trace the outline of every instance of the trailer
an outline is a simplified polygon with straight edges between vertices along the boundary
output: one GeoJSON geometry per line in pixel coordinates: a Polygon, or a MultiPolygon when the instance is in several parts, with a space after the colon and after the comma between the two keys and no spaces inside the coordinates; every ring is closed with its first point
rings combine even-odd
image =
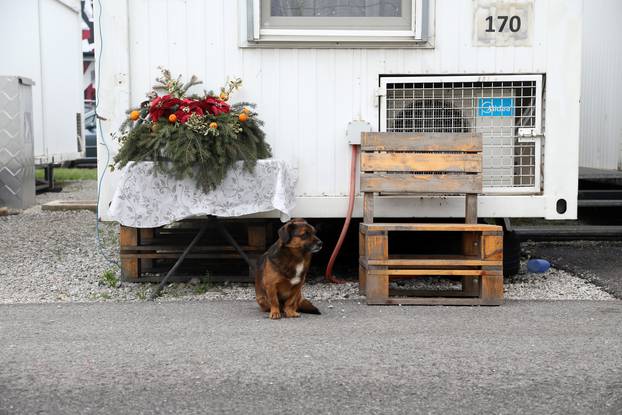
{"type": "MultiPolygon", "coordinates": [[[[141,102],[158,74],[158,66],[168,67],[173,73],[200,76],[206,90],[219,88],[230,77],[241,77],[245,82],[236,99],[255,102],[275,157],[288,161],[299,170],[295,216],[322,218],[344,217],[347,209],[351,146],[357,143],[346,135],[349,125],[369,125],[369,130],[388,132],[477,132],[484,136],[484,193],[479,200],[480,217],[543,217],[549,219],[575,219],[577,214],[577,195],[581,77],[582,0],[463,0],[299,1],[277,0],[115,0],[96,5],[96,50],[101,50],[98,114],[102,115],[98,167],[103,183],[99,204],[100,220],[110,220],[107,210],[121,173],[107,171],[108,151],[114,154],[118,145],[109,137],[127,116],[125,110],[141,102]]],[[[463,217],[464,198],[456,196],[385,196],[376,201],[377,217],[463,217]]],[[[363,216],[359,192],[353,216],[363,216]]]]}
{"type": "Polygon", "coordinates": [[[34,157],[35,165],[44,165],[57,164],[83,157],[84,152],[83,103],[83,90],[80,0],[55,0],[21,1],[0,0],[0,64],[0,75],[26,77],[35,82],[32,88],[33,109],[34,157]]]}
{"type": "Polygon", "coordinates": [[[586,177],[594,178],[594,174],[588,169],[622,170],[622,119],[619,115],[618,100],[622,93],[622,44],[618,41],[609,42],[608,39],[622,39],[622,27],[616,23],[622,15],[622,2],[615,0],[600,0],[597,7],[589,7],[587,2],[583,14],[583,21],[582,66],[581,120],[580,133],[580,166],[585,168],[586,177]]]}

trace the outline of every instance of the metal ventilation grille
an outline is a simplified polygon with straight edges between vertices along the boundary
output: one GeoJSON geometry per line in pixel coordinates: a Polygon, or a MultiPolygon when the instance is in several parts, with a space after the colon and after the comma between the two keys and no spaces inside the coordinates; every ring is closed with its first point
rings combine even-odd
{"type": "Polygon", "coordinates": [[[538,118],[538,97],[539,87],[536,80],[515,80],[482,82],[444,81],[451,77],[445,77],[443,82],[407,82],[386,81],[386,100],[385,104],[386,132],[477,132],[483,134],[484,146],[484,186],[487,191],[504,191],[539,190],[540,172],[540,155],[539,140],[532,140],[519,136],[519,128],[539,129],[540,125],[538,118]]]}

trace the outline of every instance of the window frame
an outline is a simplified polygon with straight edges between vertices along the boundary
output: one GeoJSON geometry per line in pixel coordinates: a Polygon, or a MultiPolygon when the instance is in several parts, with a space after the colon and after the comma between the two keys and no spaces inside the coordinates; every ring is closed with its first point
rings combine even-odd
{"type": "Polygon", "coordinates": [[[246,0],[247,27],[246,34],[247,46],[261,46],[296,45],[307,47],[312,45],[325,46],[330,44],[351,46],[355,44],[370,45],[376,44],[384,46],[389,43],[402,44],[406,43],[416,46],[431,47],[429,29],[432,25],[430,17],[433,16],[433,6],[434,0],[408,0],[412,2],[409,30],[396,30],[374,29],[370,30],[352,29],[313,29],[263,28],[261,16],[263,0],[246,0]]]}

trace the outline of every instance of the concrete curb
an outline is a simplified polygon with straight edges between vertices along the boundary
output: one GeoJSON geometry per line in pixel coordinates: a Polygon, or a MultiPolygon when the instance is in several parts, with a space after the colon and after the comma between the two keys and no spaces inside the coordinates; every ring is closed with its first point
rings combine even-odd
{"type": "Polygon", "coordinates": [[[84,200],[77,200],[73,201],[63,200],[56,200],[51,202],[43,204],[41,207],[42,210],[47,211],[62,211],[85,210],[96,211],[96,201],[84,200]]]}

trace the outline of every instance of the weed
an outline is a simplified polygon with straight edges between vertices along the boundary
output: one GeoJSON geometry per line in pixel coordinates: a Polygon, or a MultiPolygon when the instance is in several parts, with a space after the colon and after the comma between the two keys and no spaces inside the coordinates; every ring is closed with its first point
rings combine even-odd
{"type": "Polygon", "coordinates": [[[208,282],[204,281],[195,287],[195,293],[200,295],[205,293],[208,292],[211,286],[212,285],[208,282]]]}
{"type": "Polygon", "coordinates": [[[214,283],[212,282],[211,275],[208,270],[206,271],[204,279],[199,283],[195,289],[195,293],[200,295],[205,293],[209,291],[214,287],[214,283]]]}
{"type": "Polygon", "coordinates": [[[136,292],[136,297],[140,300],[146,300],[147,296],[147,291],[143,288],[142,288],[136,292]]]}
{"type": "Polygon", "coordinates": [[[115,288],[118,284],[119,283],[119,279],[114,271],[110,269],[107,269],[100,277],[100,284],[104,285],[111,288],[115,288]]]}
{"type": "Polygon", "coordinates": [[[90,300],[96,301],[101,299],[108,300],[112,298],[110,294],[108,293],[98,293],[94,292],[89,295],[90,300]]]}

